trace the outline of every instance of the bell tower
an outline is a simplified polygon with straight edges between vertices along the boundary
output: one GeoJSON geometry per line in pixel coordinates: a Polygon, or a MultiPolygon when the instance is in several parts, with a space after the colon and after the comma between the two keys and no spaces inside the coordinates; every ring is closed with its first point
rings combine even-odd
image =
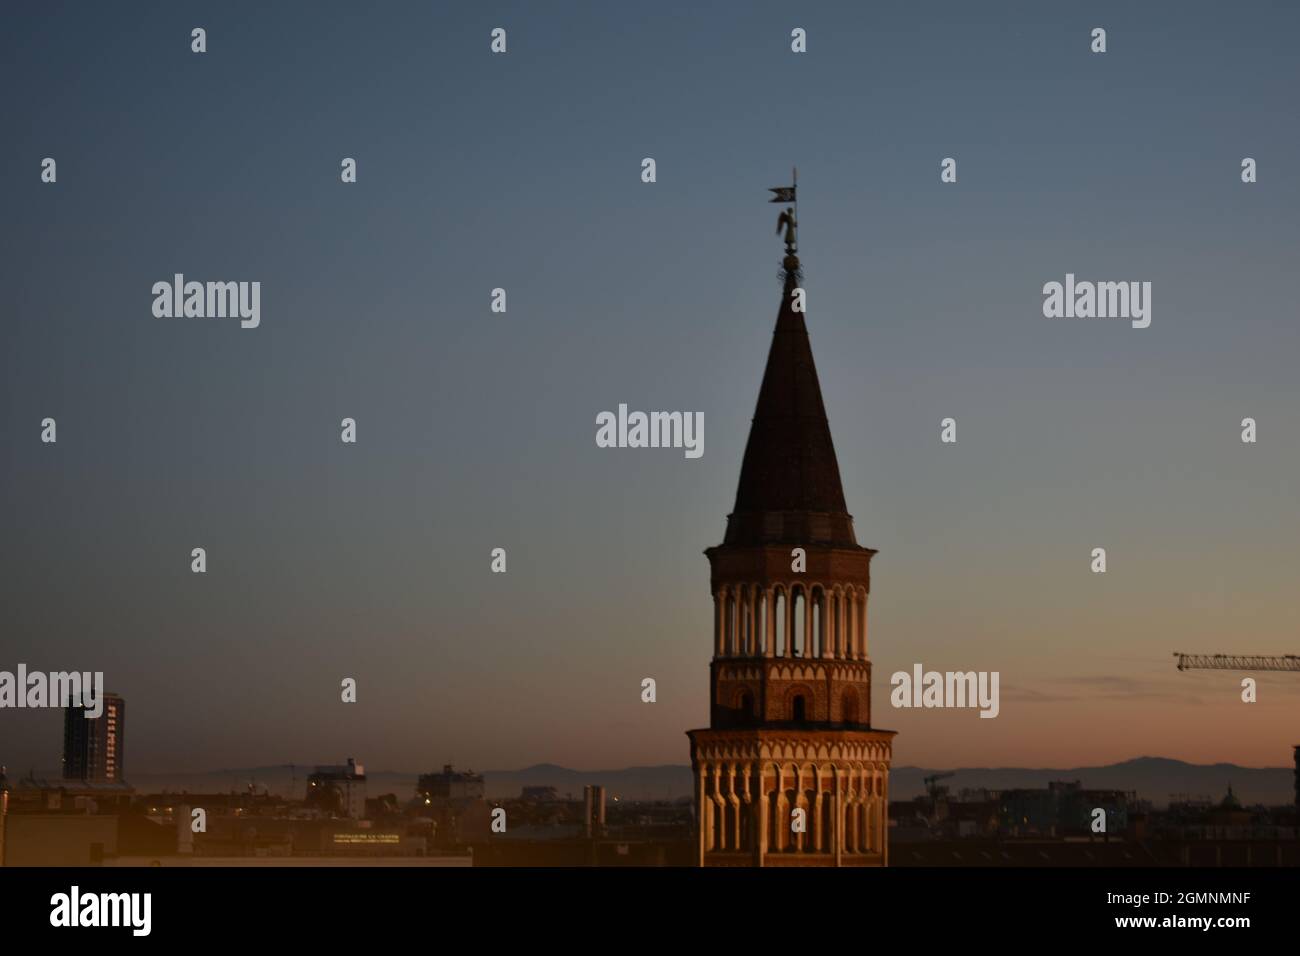
{"type": "MultiPolygon", "coordinates": [[[[782,301],[723,543],[707,550],[715,608],[709,728],[689,732],[695,777],[699,865],[886,865],[888,777],[893,732],[871,727],[871,668],[867,644],[867,612],[873,549],[858,545],[844,499],[839,470],[805,324],[794,206],[782,212],[777,230],[786,229],[782,301]]],[[[776,201],[795,201],[795,186],[778,189],[776,201]]]]}

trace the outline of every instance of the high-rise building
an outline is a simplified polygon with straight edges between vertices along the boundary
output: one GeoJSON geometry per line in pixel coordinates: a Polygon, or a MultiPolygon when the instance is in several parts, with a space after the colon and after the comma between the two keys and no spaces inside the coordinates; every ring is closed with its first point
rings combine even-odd
{"type": "Polygon", "coordinates": [[[63,775],[65,779],[96,783],[122,783],[124,779],[124,752],[125,706],[124,699],[117,694],[103,693],[103,712],[96,718],[86,718],[84,706],[71,706],[65,709],[63,775]]]}
{"type": "MultiPolygon", "coordinates": [[[[886,865],[888,778],[894,732],[871,727],[871,668],[867,645],[867,608],[873,550],[859,545],[848,513],[803,312],[804,299],[795,236],[794,207],[780,217],[787,230],[783,296],[741,470],[734,509],[728,517],[723,544],[707,549],[715,608],[709,728],[689,731],[696,793],[699,865],[886,865]]],[[[794,188],[778,192],[778,199],[793,200],[794,188]]]]}
{"type": "Polygon", "coordinates": [[[485,784],[484,777],[471,771],[456,772],[451,764],[445,764],[441,773],[422,774],[417,778],[416,795],[428,805],[450,801],[481,800],[485,797],[485,784]]]}
{"type": "Polygon", "coordinates": [[[361,819],[365,817],[366,792],[367,782],[364,767],[352,758],[348,758],[345,765],[318,765],[308,777],[305,802],[334,816],[361,819]]]}

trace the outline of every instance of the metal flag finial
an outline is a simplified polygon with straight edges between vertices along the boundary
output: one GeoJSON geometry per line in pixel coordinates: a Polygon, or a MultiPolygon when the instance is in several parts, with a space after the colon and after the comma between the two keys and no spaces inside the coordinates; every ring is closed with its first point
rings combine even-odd
{"type": "Polygon", "coordinates": [[[787,187],[773,187],[768,190],[774,194],[770,202],[791,203],[779,216],[776,230],[779,235],[784,228],[784,239],[786,247],[786,253],[783,263],[783,276],[799,275],[799,261],[797,255],[797,167],[792,167],[792,184],[787,187]]]}
{"type": "Polygon", "coordinates": [[[796,195],[797,183],[787,187],[772,187],[768,190],[775,194],[769,201],[775,203],[797,203],[796,195]]]}

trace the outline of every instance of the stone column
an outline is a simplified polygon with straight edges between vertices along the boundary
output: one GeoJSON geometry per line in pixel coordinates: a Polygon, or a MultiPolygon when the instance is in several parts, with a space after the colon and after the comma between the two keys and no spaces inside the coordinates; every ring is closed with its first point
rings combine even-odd
{"type": "MultiPolygon", "coordinates": [[[[872,849],[872,839],[871,835],[872,825],[872,819],[870,809],[872,797],[869,791],[864,791],[863,799],[859,808],[859,820],[861,831],[859,843],[863,853],[870,853],[872,849]]],[[[874,785],[868,781],[868,786],[874,785]]]]}
{"type": "Polygon", "coordinates": [[[829,659],[834,657],[834,650],[836,638],[836,612],[837,603],[834,591],[823,591],[822,612],[822,635],[820,656],[829,659]]]}
{"type": "Polygon", "coordinates": [[[746,656],[753,656],[757,654],[758,632],[758,589],[753,586],[747,586],[746,593],[747,626],[746,631],[746,656]]]}
{"type": "Polygon", "coordinates": [[[735,767],[733,778],[733,788],[737,790],[735,797],[737,806],[736,815],[736,829],[737,833],[736,850],[742,849],[745,833],[745,825],[742,820],[743,810],[749,802],[750,792],[750,767],[746,763],[735,767]],[[737,782],[741,784],[739,788],[735,786],[737,782]]]}
{"type": "Polygon", "coordinates": [[[854,649],[853,618],[853,591],[852,587],[846,587],[842,593],[842,599],[841,618],[843,630],[843,639],[840,646],[841,652],[845,659],[854,659],[855,655],[854,649]]]}
{"type": "Polygon", "coordinates": [[[760,762],[758,766],[757,777],[759,806],[757,815],[759,832],[756,844],[756,866],[763,867],[768,848],[769,825],[769,803],[766,782],[766,767],[760,762]]]}
{"type": "Polygon", "coordinates": [[[864,852],[864,845],[862,808],[866,799],[867,776],[865,771],[860,770],[858,785],[856,790],[853,809],[854,819],[854,852],[859,853],[864,852]]]}
{"type": "Polygon", "coordinates": [[[734,850],[737,846],[738,814],[736,810],[738,802],[735,796],[735,769],[733,764],[727,763],[724,768],[724,772],[726,779],[725,793],[723,793],[724,811],[723,821],[724,833],[723,838],[726,850],[734,850]],[[732,810],[732,819],[729,826],[726,816],[727,807],[732,810]]]}
{"type": "Polygon", "coordinates": [[[764,656],[770,658],[774,656],[775,636],[775,590],[769,587],[764,589],[763,594],[765,611],[764,616],[764,656]]]}
{"type": "Polygon", "coordinates": [[[843,770],[837,767],[834,771],[834,810],[833,814],[835,866],[842,866],[842,860],[844,845],[843,770]]]}
{"type": "Polygon", "coordinates": [[[754,588],[746,583],[745,588],[745,657],[754,657],[754,647],[758,640],[758,599],[754,588]]]}
{"type": "Polygon", "coordinates": [[[856,661],[863,656],[858,647],[858,588],[849,588],[849,656],[856,661]]]}
{"type": "Polygon", "coordinates": [[[784,793],[784,768],[782,764],[775,764],[774,801],[771,839],[770,846],[772,850],[778,852],[784,849],[784,844],[781,838],[781,828],[780,823],[784,809],[785,798],[784,793]]]}
{"type": "Polygon", "coordinates": [[[866,659],[869,656],[868,651],[868,618],[867,607],[868,597],[864,592],[859,595],[859,605],[861,617],[859,629],[859,652],[862,659],[866,659]]]}
{"type": "Polygon", "coordinates": [[[821,783],[821,773],[819,769],[814,771],[813,780],[814,798],[810,807],[810,814],[811,819],[808,831],[811,852],[821,852],[824,848],[825,835],[823,831],[823,795],[821,783]]]}
{"type": "Polygon", "coordinates": [[[859,597],[856,587],[853,591],[851,603],[852,622],[850,638],[853,651],[853,658],[862,660],[863,654],[860,645],[859,633],[861,626],[861,608],[859,602],[859,597]]]}
{"type": "Polygon", "coordinates": [[[836,645],[837,655],[844,659],[851,659],[851,633],[849,629],[849,589],[841,589],[838,596],[837,632],[839,636],[836,645]]]}
{"type": "Polygon", "coordinates": [[[727,593],[725,587],[721,587],[714,593],[715,609],[715,657],[721,658],[724,654],[724,643],[727,593]]]}
{"type": "Polygon", "coordinates": [[[735,656],[745,656],[745,642],[747,607],[747,589],[742,585],[738,587],[737,596],[736,623],[736,633],[735,656]]]}
{"type": "Polygon", "coordinates": [[[820,597],[816,608],[817,626],[816,656],[823,659],[826,655],[830,633],[830,620],[829,611],[830,601],[828,591],[823,587],[820,592],[820,597]]]}
{"type": "Polygon", "coordinates": [[[888,866],[889,847],[888,834],[888,773],[887,769],[882,775],[882,807],[880,817],[881,833],[882,865],[888,866]]]}
{"type": "Polygon", "coordinates": [[[740,850],[742,845],[741,838],[743,827],[741,810],[743,803],[739,796],[733,793],[730,799],[733,809],[732,848],[733,852],[740,850]]]}
{"type": "MultiPolygon", "coordinates": [[[[860,833],[859,844],[861,852],[866,853],[871,852],[874,846],[871,834],[871,827],[872,823],[870,807],[873,798],[870,792],[864,788],[860,808],[859,822],[860,826],[860,833]]],[[[867,786],[872,786],[868,781],[867,786]]]]}
{"type": "Polygon", "coordinates": [[[725,820],[719,821],[717,817],[720,810],[719,799],[719,793],[721,774],[721,766],[715,763],[711,766],[712,792],[710,801],[709,836],[709,844],[711,848],[717,845],[720,850],[722,841],[718,835],[724,832],[725,820]]]}
{"type": "Polygon", "coordinates": [[[845,825],[844,837],[845,852],[851,854],[857,851],[856,840],[857,829],[855,819],[857,794],[855,789],[851,787],[845,801],[844,814],[845,825]]]}
{"type": "Polygon", "coordinates": [[[806,659],[812,657],[813,641],[812,625],[813,619],[813,596],[809,588],[804,609],[803,648],[802,656],[806,659]]]}
{"type": "Polygon", "coordinates": [[[838,602],[836,598],[836,592],[834,588],[823,592],[821,622],[822,638],[820,644],[820,657],[827,659],[834,659],[837,636],[836,624],[838,602]]]}
{"type": "Polygon", "coordinates": [[[728,655],[732,657],[738,656],[739,650],[739,622],[741,611],[741,595],[739,587],[733,587],[731,591],[730,612],[730,619],[728,625],[728,655]]]}
{"type": "Polygon", "coordinates": [[[738,657],[743,653],[742,648],[744,606],[743,589],[740,585],[734,588],[734,602],[733,619],[731,627],[731,657],[738,657]]]}
{"type": "Polygon", "coordinates": [[[754,647],[758,642],[758,598],[754,588],[746,584],[745,591],[745,657],[754,657],[754,647]]]}
{"type": "Polygon", "coordinates": [[[845,589],[843,593],[843,613],[844,639],[841,646],[843,654],[846,659],[855,659],[856,655],[854,644],[854,593],[852,587],[845,589]]]}
{"type": "Polygon", "coordinates": [[[821,636],[819,657],[831,659],[834,655],[836,607],[835,597],[832,590],[823,590],[821,617],[821,636]]]}
{"type": "Polygon", "coordinates": [[[857,632],[853,629],[858,626],[857,602],[858,597],[852,588],[844,588],[844,656],[852,661],[858,658],[858,649],[857,632]]]}
{"type": "Polygon", "coordinates": [[[844,659],[853,659],[852,638],[852,607],[851,602],[852,588],[845,588],[841,593],[841,610],[840,619],[842,636],[838,648],[841,655],[844,659]]]}
{"type": "Polygon", "coordinates": [[[788,589],[785,593],[785,656],[794,658],[794,589],[788,589]]]}
{"type": "Polygon", "coordinates": [[[697,823],[698,831],[698,865],[704,867],[707,842],[707,824],[708,810],[705,779],[706,768],[704,764],[700,763],[697,769],[696,792],[696,803],[698,815],[697,823]]]}
{"type": "Polygon", "coordinates": [[[762,590],[755,584],[751,590],[751,607],[749,657],[761,656],[762,602],[762,590]]]}
{"type": "Polygon", "coordinates": [[[760,832],[761,826],[759,808],[756,804],[756,794],[761,788],[761,779],[756,779],[757,763],[750,762],[745,765],[745,803],[748,811],[747,824],[747,835],[750,840],[748,849],[751,855],[755,854],[761,839],[760,832]]]}
{"type": "Polygon", "coordinates": [[[845,656],[849,659],[857,659],[856,638],[856,591],[850,587],[845,590],[845,656]]]}
{"type": "Polygon", "coordinates": [[[871,770],[871,853],[880,853],[880,770],[871,770]]]}

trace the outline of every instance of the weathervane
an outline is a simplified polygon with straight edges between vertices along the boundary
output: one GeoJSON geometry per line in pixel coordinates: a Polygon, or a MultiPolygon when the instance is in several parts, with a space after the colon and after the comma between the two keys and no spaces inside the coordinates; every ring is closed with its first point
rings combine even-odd
{"type": "Polygon", "coordinates": [[[773,187],[768,189],[776,195],[769,202],[779,203],[788,202],[792,204],[779,215],[776,231],[779,235],[784,227],[785,234],[786,255],[782,266],[787,275],[799,275],[799,260],[797,254],[797,167],[792,172],[792,185],[788,187],[773,187]]]}

